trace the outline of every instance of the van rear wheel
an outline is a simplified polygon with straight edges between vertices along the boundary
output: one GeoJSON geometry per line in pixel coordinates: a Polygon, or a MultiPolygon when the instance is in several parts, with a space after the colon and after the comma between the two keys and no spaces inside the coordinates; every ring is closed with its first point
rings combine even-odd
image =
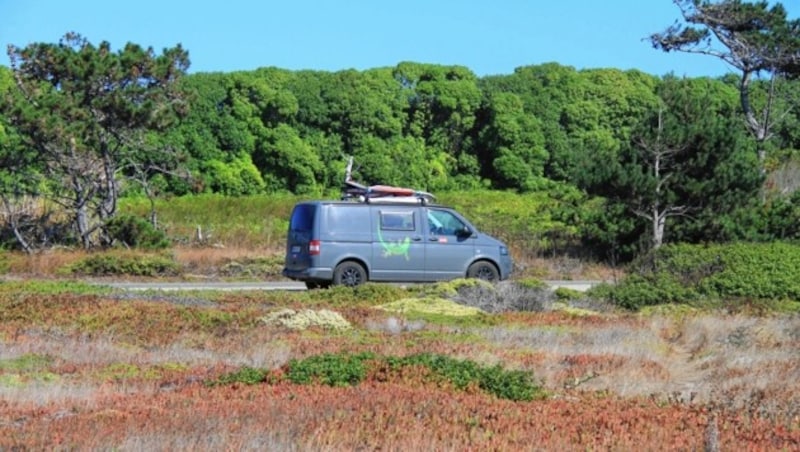
{"type": "Polygon", "coordinates": [[[467,271],[467,277],[480,279],[491,282],[495,282],[499,280],[499,273],[496,267],[491,263],[484,261],[480,261],[472,264],[467,271]]]}
{"type": "Polygon", "coordinates": [[[350,287],[354,287],[362,284],[367,281],[367,276],[366,271],[363,266],[355,262],[348,261],[340,264],[335,268],[333,281],[334,285],[342,285],[350,287]]]}
{"type": "Polygon", "coordinates": [[[305,285],[308,290],[321,289],[325,289],[329,287],[330,286],[330,282],[311,281],[305,281],[305,285]]]}

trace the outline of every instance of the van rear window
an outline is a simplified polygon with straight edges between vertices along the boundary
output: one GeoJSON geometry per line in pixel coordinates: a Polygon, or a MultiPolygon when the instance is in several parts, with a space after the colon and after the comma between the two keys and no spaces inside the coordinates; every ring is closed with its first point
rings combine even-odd
{"type": "Polygon", "coordinates": [[[290,221],[290,229],[294,231],[305,231],[309,232],[313,230],[314,216],[316,209],[316,205],[304,204],[300,204],[295,207],[292,213],[290,221]]]}

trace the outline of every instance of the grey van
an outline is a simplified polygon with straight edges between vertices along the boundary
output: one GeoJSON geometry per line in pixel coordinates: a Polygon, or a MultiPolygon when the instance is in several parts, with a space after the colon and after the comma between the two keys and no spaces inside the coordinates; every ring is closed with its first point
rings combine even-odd
{"type": "Polygon", "coordinates": [[[452,208],[436,205],[389,202],[309,201],[296,204],[290,218],[283,275],[291,279],[305,282],[307,287],[314,288],[336,285],[356,286],[369,281],[406,282],[424,282],[469,277],[495,281],[507,279],[512,271],[512,261],[506,245],[498,239],[482,233],[452,208]]]}

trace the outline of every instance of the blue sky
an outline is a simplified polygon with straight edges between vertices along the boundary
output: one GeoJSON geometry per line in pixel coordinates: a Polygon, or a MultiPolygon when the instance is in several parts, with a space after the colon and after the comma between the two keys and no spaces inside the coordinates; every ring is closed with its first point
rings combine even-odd
{"type": "MultiPolygon", "coordinates": [[[[463,0],[407,0],[396,2],[373,0],[304,0],[264,1],[229,0],[221,2],[164,0],[125,2],[89,0],[0,0],[0,45],[23,46],[32,42],[57,42],[67,31],[76,31],[95,44],[105,40],[118,50],[128,41],[160,50],[181,43],[189,52],[192,63],[190,72],[249,70],[269,66],[293,70],[308,69],[332,71],[393,66],[402,61],[466,66],[479,76],[512,73],[516,67],[553,62],[581,69],[590,68],[638,69],[659,76],[672,72],[679,76],[718,76],[733,70],[714,57],[673,53],[667,54],[653,49],[645,37],[662,30],[679,18],[680,12],[671,0],[503,0],[485,1],[463,0]]],[[[800,0],[783,1],[790,14],[796,14],[800,0]]],[[[0,57],[0,65],[10,64],[4,51],[0,57]]]]}

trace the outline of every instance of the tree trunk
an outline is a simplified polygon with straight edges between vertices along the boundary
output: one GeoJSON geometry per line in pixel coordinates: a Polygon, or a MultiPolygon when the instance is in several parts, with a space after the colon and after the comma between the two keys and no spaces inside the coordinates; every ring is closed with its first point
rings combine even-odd
{"type": "Polygon", "coordinates": [[[82,245],[85,249],[89,249],[92,247],[92,243],[90,235],[91,233],[89,226],[88,214],[85,202],[75,209],[75,222],[82,245]]]}
{"type": "Polygon", "coordinates": [[[20,215],[18,211],[7,198],[3,197],[3,204],[8,223],[11,228],[16,239],[27,255],[28,254],[32,254],[32,248],[20,230],[18,219],[20,215]]]}
{"type": "Polygon", "coordinates": [[[652,239],[653,243],[653,249],[658,249],[663,243],[666,220],[667,216],[665,211],[659,212],[657,208],[654,208],[652,213],[653,215],[652,219],[653,221],[653,235],[652,239]]]}

